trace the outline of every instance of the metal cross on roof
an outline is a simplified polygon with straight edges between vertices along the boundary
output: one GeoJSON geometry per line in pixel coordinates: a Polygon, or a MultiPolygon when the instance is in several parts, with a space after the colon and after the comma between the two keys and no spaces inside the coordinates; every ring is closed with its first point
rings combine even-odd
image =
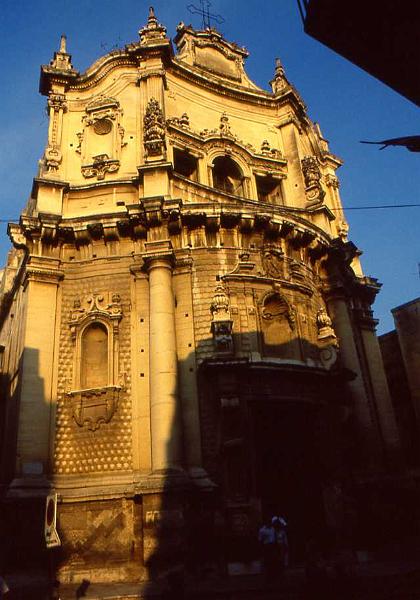
{"type": "Polygon", "coordinates": [[[219,24],[224,23],[225,19],[221,15],[215,14],[210,13],[210,8],[211,4],[210,0],[200,0],[200,8],[197,8],[195,5],[191,4],[187,6],[188,10],[193,14],[197,14],[201,15],[202,19],[202,25],[203,29],[210,29],[212,20],[219,24]]]}

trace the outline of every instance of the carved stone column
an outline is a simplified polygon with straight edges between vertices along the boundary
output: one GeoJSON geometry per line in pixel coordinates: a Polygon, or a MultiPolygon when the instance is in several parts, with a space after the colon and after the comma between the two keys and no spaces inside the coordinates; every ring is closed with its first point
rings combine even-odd
{"type": "Polygon", "coordinates": [[[382,444],[375,409],[368,395],[354,335],[353,323],[350,316],[346,298],[336,289],[327,299],[327,304],[339,342],[342,365],[354,373],[356,377],[347,383],[355,416],[359,427],[363,432],[363,438],[366,442],[363,451],[365,467],[369,469],[377,467],[383,463],[382,444]]]}
{"type": "Polygon", "coordinates": [[[173,469],[181,469],[182,455],[182,439],[180,409],[178,398],[177,361],[174,296],[172,286],[172,271],[174,258],[171,242],[166,240],[154,242],[146,242],[146,252],[144,260],[149,277],[150,323],[150,397],[152,465],[153,472],[163,472],[173,469]]]}

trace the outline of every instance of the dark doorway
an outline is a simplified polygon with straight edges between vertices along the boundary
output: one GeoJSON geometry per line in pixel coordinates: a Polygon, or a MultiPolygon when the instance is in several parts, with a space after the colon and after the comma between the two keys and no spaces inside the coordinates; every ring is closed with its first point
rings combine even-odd
{"type": "Polygon", "coordinates": [[[307,541],[312,538],[322,538],[324,526],[322,491],[319,463],[318,411],[314,405],[280,402],[256,402],[253,407],[254,444],[257,496],[261,498],[262,511],[265,518],[277,515],[283,516],[287,519],[291,562],[299,562],[303,560],[307,541]]]}

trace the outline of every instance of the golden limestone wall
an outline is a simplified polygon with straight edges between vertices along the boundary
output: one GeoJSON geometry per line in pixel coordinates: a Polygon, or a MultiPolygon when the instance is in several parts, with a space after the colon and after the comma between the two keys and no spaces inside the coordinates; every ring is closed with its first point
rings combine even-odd
{"type": "MultiPolygon", "coordinates": [[[[45,557],[45,541],[24,535],[26,521],[12,511],[30,512],[36,497],[41,528],[43,501],[50,490],[58,493],[58,527],[63,545],[57,569],[63,579],[140,579],[181,558],[205,516],[224,524],[233,549],[253,538],[257,521],[275,500],[258,482],[260,447],[267,443],[257,430],[268,408],[291,422],[284,432],[292,456],[298,440],[307,439],[320,451],[318,470],[306,468],[306,479],[320,487],[340,473],[373,473],[397,462],[398,438],[376,345],[375,324],[370,308],[379,285],[361,272],[357,249],[349,240],[335,173],[341,162],[330,150],[318,127],[308,119],[304,103],[277,62],[271,92],[258,88],[244,73],[246,51],[212,31],[199,32],[180,24],[173,46],[152,11],[138,41],[100,59],[81,75],[73,68],[64,37],[50,64],[42,66],[41,92],[47,96],[50,124],[45,152],[30,200],[18,224],[8,226],[14,248],[3,277],[1,313],[2,401],[0,416],[1,480],[11,516],[23,526],[14,536],[26,560],[45,557]]],[[[289,506],[301,506],[302,495],[295,481],[297,501],[289,506]]]]}

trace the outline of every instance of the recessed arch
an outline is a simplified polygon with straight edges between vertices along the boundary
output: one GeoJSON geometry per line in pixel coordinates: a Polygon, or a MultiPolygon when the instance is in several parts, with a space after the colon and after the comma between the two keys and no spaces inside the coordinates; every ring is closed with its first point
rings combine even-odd
{"type": "Polygon", "coordinates": [[[241,169],[237,162],[229,155],[224,155],[220,156],[216,156],[213,161],[212,168],[213,187],[227,193],[240,196],[244,196],[245,192],[244,182],[245,178],[241,169]]]}
{"type": "Polygon", "coordinates": [[[109,381],[109,363],[108,359],[109,349],[109,334],[108,329],[104,324],[99,321],[95,321],[86,326],[81,333],[81,350],[80,373],[80,383],[82,389],[98,388],[107,386],[109,381]]]}

